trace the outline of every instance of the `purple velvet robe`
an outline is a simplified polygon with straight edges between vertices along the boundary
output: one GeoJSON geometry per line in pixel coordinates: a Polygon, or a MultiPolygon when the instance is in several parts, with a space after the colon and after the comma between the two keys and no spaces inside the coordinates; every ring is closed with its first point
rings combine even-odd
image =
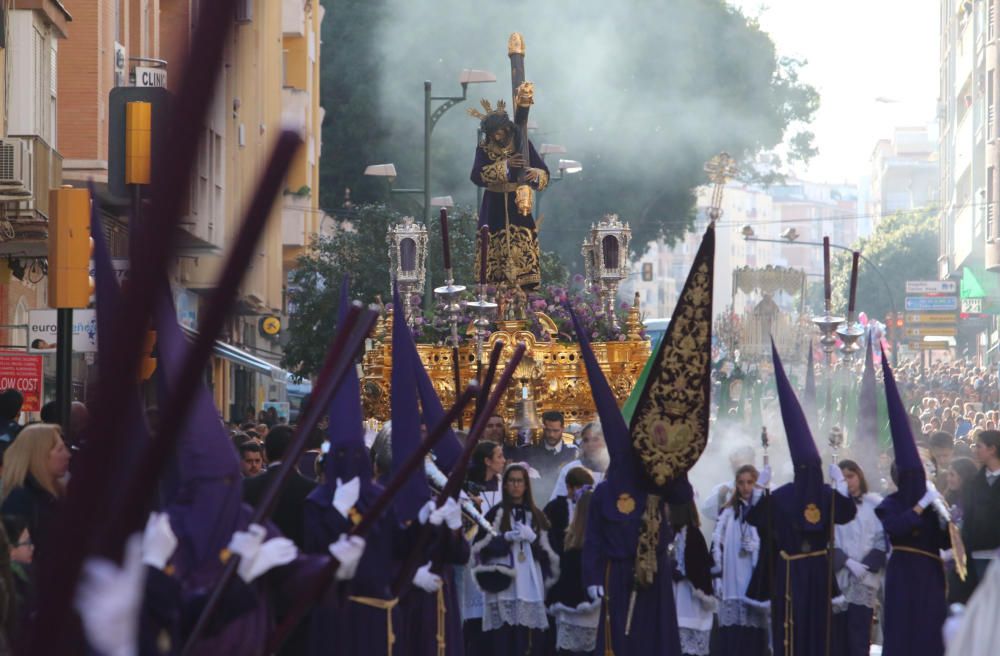
{"type": "MultiPolygon", "coordinates": [[[[366,547],[355,576],[351,581],[329,587],[325,595],[315,607],[311,616],[310,654],[329,656],[333,654],[376,656],[391,656],[387,647],[391,620],[394,634],[398,624],[398,608],[388,611],[352,601],[348,597],[353,596],[389,601],[393,570],[393,538],[396,522],[395,515],[391,509],[378,519],[366,537],[366,547]]],[[[304,512],[305,538],[305,550],[309,553],[328,553],[328,546],[352,528],[352,523],[341,515],[332,505],[333,488],[328,484],[316,488],[307,499],[304,512]]],[[[365,483],[356,507],[362,515],[381,490],[379,485],[365,483]]]]}
{"type": "MultiPolygon", "coordinates": [[[[475,159],[470,177],[473,183],[485,189],[479,215],[479,224],[488,226],[490,234],[487,276],[488,283],[497,284],[511,279],[522,287],[534,287],[540,283],[539,256],[536,225],[533,215],[522,216],[516,206],[514,188],[516,177],[504,166],[507,156],[491,145],[479,145],[476,150],[475,159]]],[[[529,167],[539,169],[545,172],[541,180],[527,183],[538,192],[547,187],[549,171],[544,161],[529,141],[529,167]]],[[[477,259],[480,251],[477,246],[477,259]]]]}
{"type": "Polygon", "coordinates": [[[830,531],[830,509],[833,504],[833,520],[840,525],[852,520],[857,512],[854,502],[834,491],[826,484],[817,490],[816,505],[820,513],[819,521],[806,530],[801,500],[793,482],[763,497],[749,512],[747,520],[761,534],[761,551],[758,568],[764,566],[769,556],[774,584],[770,591],[773,650],[775,654],[785,654],[784,643],[787,636],[791,639],[791,653],[798,655],[826,654],[827,622],[830,599],[838,594],[835,581],[831,585],[829,572],[830,562],[826,554],[787,561],[780,555],[782,551],[790,556],[827,550],[830,531]],[[790,584],[792,615],[786,627],[786,592],[790,584]]]}
{"type": "Polygon", "coordinates": [[[665,518],[660,524],[660,537],[657,549],[658,570],[652,586],[637,592],[629,636],[625,635],[626,618],[633,585],[635,558],[647,495],[639,493],[633,495],[635,507],[627,515],[619,511],[619,507],[626,507],[609,497],[614,490],[606,482],[599,485],[593,494],[584,541],[583,572],[585,586],[599,585],[605,587],[605,602],[602,608],[595,653],[604,654],[606,638],[610,637],[614,654],[634,656],[656,656],[681,653],[672,577],[673,565],[666,548],[674,540],[669,523],[665,518]]]}
{"type": "MultiPolygon", "coordinates": [[[[432,560],[435,564],[432,570],[440,576],[443,582],[442,591],[445,611],[444,628],[445,652],[447,656],[464,656],[462,625],[452,565],[464,565],[469,561],[470,549],[468,542],[460,532],[452,531],[444,527],[435,527],[432,542],[428,547],[425,562],[432,560]]],[[[395,655],[436,656],[438,652],[438,594],[426,592],[411,585],[400,597],[399,606],[400,628],[398,632],[395,655]]]]}
{"type": "Polygon", "coordinates": [[[884,635],[883,652],[884,656],[941,656],[944,652],[942,626],[947,616],[947,605],[944,567],[937,557],[939,549],[951,549],[949,534],[940,526],[938,516],[931,506],[919,515],[913,509],[913,505],[899,498],[899,493],[892,493],[875,509],[893,549],[886,568],[884,612],[884,635]],[[897,547],[917,549],[930,555],[901,551],[897,547]]]}

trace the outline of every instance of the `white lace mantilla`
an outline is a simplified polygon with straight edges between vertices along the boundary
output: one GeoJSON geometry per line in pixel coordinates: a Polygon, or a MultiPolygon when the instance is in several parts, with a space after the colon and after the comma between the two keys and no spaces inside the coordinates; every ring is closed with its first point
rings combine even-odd
{"type": "Polygon", "coordinates": [[[769,624],[769,609],[751,605],[744,601],[735,599],[720,601],[718,609],[719,626],[742,626],[756,628],[767,628],[769,624]]]}
{"type": "Polygon", "coordinates": [[[686,655],[699,656],[708,656],[710,649],[710,631],[703,631],[685,628],[680,628],[680,640],[682,653],[686,655]]]}
{"type": "Polygon", "coordinates": [[[563,623],[557,623],[557,648],[564,651],[587,653],[591,652],[596,648],[597,631],[597,627],[587,627],[574,625],[563,623]]]}
{"type": "Polygon", "coordinates": [[[544,602],[530,602],[518,600],[506,600],[498,599],[490,594],[485,601],[483,616],[483,632],[496,629],[505,624],[544,630],[548,628],[548,621],[544,602]]]}

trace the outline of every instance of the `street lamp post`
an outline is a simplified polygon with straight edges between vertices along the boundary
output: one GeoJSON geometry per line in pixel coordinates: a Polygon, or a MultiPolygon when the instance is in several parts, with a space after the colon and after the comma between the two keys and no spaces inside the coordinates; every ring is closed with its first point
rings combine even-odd
{"type": "MultiPolygon", "coordinates": [[[[566,159],[559,159],[557,167],[557,175],[550,177],[549,186],[562,180],[565,175],[571,175],[579,172],[583,169],[582,165],[579,161],[566,159]]],[[[566,153],[566,149],[562,146],[550,144],[542,144],[539,154],[544,161],[547,154],[566,153]]],[[[542,218],[541,207],[543,198],[546,192],[538,192],[535,210],[537,217],[542,218]]]]}
{"type": "Polygon", "coordinates": [[[432,204],[430,185],[431,157],[431,136],[434,128],[442,116],[451,108],[467,99],[467,89],[469,84],[487,83],[496,82],[496,75],[490,72],[474,69],[464,69],[459,76],[459,82],[462,88],[462,96],[432,96],[432,82],[424,81],[424,139],[423,150],[424,166],[422,188],[414,188],[400,189],[391,187],[396,175],[396,169],[393,163],[366,166],[365,175],[388,178],[391,193],[404,194],[420,194],[423,198],[423,220],[425,225],[429,224],[432,204]],[[432,107],[436,101],[443,101],[436,108],[432,107]]]}
{"type": "Polygon", "coordinates": [[[430,206],[431,137],[433,130],[440,118],[451,108],[467,99],[467,88],[470,83],[487,83],[496,82],[496,75],[490,72],[472,69],[464,69],[458,78],[462,88],[462,96],[432,96],[432,84],[429,80],[424,82],[424,179],[423,186],[424,208],[424,219],[425,225],[430,221],[430,206]],[[443,101],[437,108],[432,108],[434,101],[443,101]]]}
{"type": "MultiPolygon", "coordinates": [[[[822,247],[824,243],[818,242],[796,241],[797,234],[793,231],[786,231],[787,237],[783,239],[769,239],[757,237],[751,226],[745,225],[742,230],[742,234],[745,240],[766,243],[772,243],[786,245],[795,245],[817,247],[822,247]]],[[[867,264],[875,273],[885,288],[892,313],[895,317],[897,312],[891,289],[878,266],[863,254],[859,254],[861,260],[867,264]]],[[[888,327],[890,329],[893,348],[893,367],[898,366],[898,335],[888,327]]],[[[842,245],[830,243],[830,248],[853,253],[853,249],[842,245]]]]}

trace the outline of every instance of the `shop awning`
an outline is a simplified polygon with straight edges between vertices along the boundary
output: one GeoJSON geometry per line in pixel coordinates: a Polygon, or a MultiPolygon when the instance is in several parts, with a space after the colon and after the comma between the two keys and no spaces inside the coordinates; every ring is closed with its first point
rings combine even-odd
{"type": "MultiPolygon", "coordinates": [[[[965,266],[963,270],[960,290],[963,301],[967,299],[982,299],[979,304],[981,309],[977,308],[979,312],[991,314],[1000,314],[1000,280],[998,274],[986,271],[980,267],[971,267],[965,266]]],[[[963,302],[963,306],[968,304],[963,302]]]]}
{"type": "MultiPolygon", "coordinates": [[[[237,347],[221,341],[216,341],[213,347],[213,354],[250,370],[269,376],[275,381],[286,383],[288,379],[288,372],[273,364],[237,347]]],[[[182,327],[187,337],[192,340],[197,336],[197,331],[182,327]]]]}

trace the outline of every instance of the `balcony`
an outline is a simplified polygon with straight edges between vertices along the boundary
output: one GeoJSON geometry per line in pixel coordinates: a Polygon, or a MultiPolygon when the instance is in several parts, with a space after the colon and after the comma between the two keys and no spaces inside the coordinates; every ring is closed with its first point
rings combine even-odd
{"type": "Polygon", "coordinates": [[[306,15],[305,8],[306,2],[303,0],[282,0],[282,31],[284,36],[305,36],[305,27],[306,15]]]}
{"type": "Polygon", "coordinates": [[[25,176],[27,193],[22,197],[10,195],[0,195],[0,205],[4,205],[5,221],[9,222],[11,230],[5,232],[13,236],[0,242],[0,255],[20,255],[28,257],[46,256],[47,252],[49,209],[49,191],[61,187],[63,156],[38,136],[10,137],[25,144],[24,164],[30,172],[25,176]]]}

